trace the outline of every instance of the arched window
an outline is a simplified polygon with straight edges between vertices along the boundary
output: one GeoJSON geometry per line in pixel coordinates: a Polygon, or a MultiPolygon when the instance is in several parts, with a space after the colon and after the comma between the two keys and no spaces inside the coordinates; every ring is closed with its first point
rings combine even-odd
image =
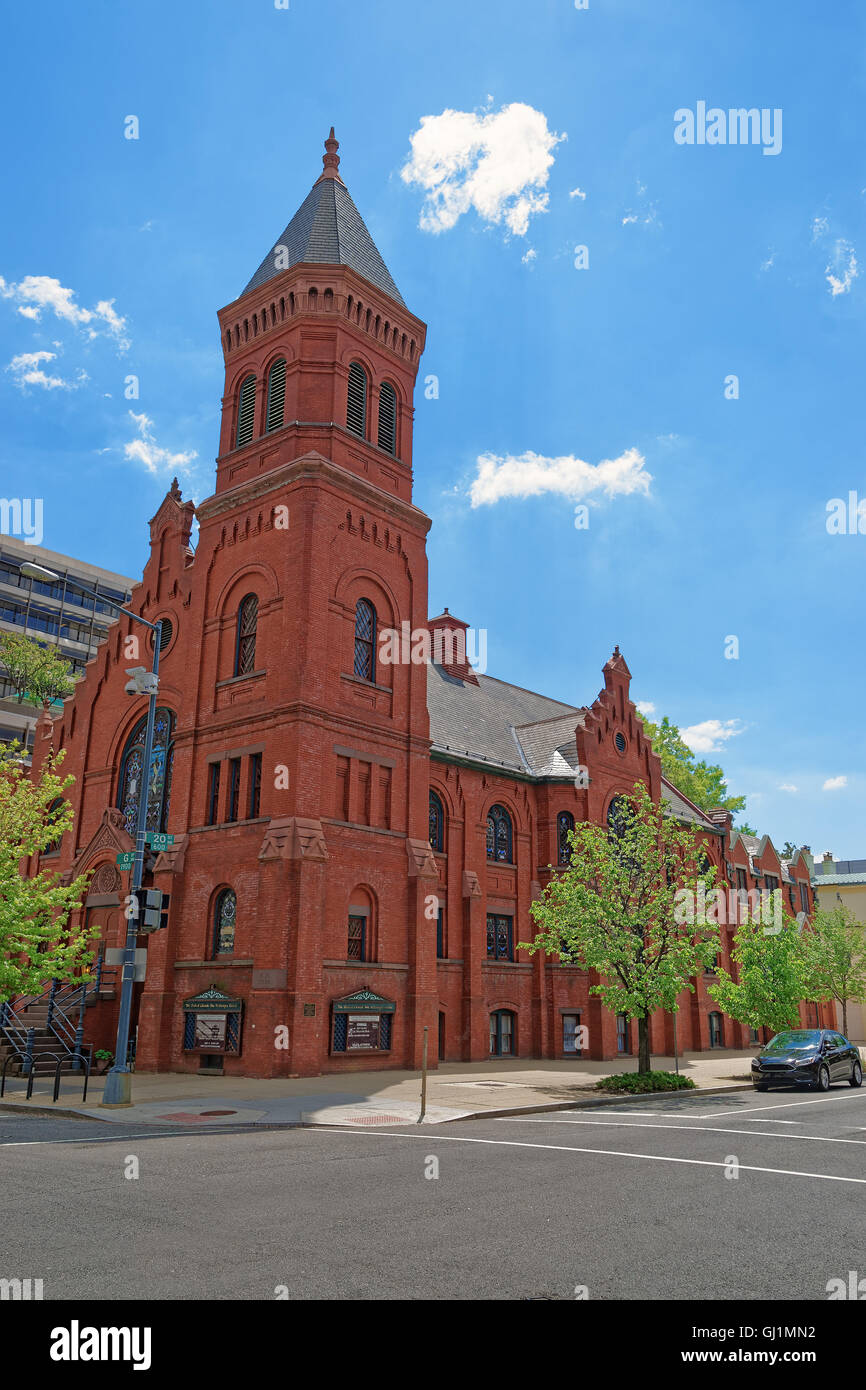
{"type": "Polygon", "coordinates": [[[257,595],[249,594],[242,600],[238,609],[234,671],[235,677],[252,673],[255,668],[255,659],[258,607],[257,595]]]}
{"type": "Polygon", "coordinates": [[[240,388],[239,397],[236,447],[241,447],[252,441],[254,433],[255,414],[256,380],[252,374],[245,378],[240,388]]]}
{"type": "MultiPolygon", "coordinates": [[[[157,708],[155,719],[152,758],[146,791],[147,802],[146,829],[165,833],[169,809],[174,749],[173,735],[174,715],[166,708],[157,708]]],[[[136,834],[138,808],[143,776],[143,762],[146,721],[146,715],[138,722],[127,741],[121,762],[119,783],[118,806],[122,813],[125,829],[134,838],[136,834]]]]}
{"type": "Polygon", "coordinates": [[[392,454],[396,453],[396,435],[397,401],[396,394],[393,387],[388,383],[383,383],[380,389],[379,398],[378,446],[392,454]]]}
{"type": "Polygon", "coordinates": [[[236,918],[236,896],[232,889],[224,889],[217,894],[214,906],[212,947],[212,956],[232,955],[234,950],[236,918]]]}
{"type": "MultiPolygon", "coordinates": [[[[50,827],[54,823],[57,812],[64,806],[64,799],[59,797],[52,800],[47,809],[46,820],[46,827],[50,827]]],[[[57,853],[61,847],[63,832],[61,832],[42,849],[41,854],[44,856],[57,853]]]]}
{"type": "Polygon", "coordinates": [[[271,367],[268,380],[267,417],[266,428],[268,432],[281,428],[284,423],[284,416],[286,381],[286,359],[278,359],[271,367]]]}
{"type": "Polygon", "coordinates": [[[367,375],[361,364],[355,361],[350,364],[348,382],[347,411],[347,428],[364,439],[366,435],[366,419],[367,375]]]}
{"type": "Polygon", "coordinates": [[[373,682],[375,677],[376,610],[370,601],[362,598],[356,604],[355,623],[354,674],[362,679],[373,682]]]}
{"type": "Polygon", "coordinates": [[[559,813],[557,821],[558,863],[562,865],[568,864],[571,859],[572,850],[568,835],[573,831],[575,826],[574,816],[568,811],[559,813]]]}
{"type": "Polygon", "coordinates": [[[633,817],[633,810],[626,796],[617,796],[611,801],[607,815],[607,823],[610,833],[616,838],[620,838],[631,824],[633,817]]]}
{"type": "Polygon", "coordinates": [[[437,793],[431,790],[429,794],[429,840],[434,851],[444,852],[444,827],[445,821],[443,804],[437,793]]]}
{"type": "Polygon", "coordinates": [[[509,814],[501,805],[496,804],[490,808],[487,818],[487,858],[508,863],[513,862],[512,853],[512,826],[509,814]]]}

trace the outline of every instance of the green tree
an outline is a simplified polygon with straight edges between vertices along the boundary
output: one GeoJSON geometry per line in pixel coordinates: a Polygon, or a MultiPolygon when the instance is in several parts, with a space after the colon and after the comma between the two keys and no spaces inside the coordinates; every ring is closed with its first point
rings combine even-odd
{"type": "Polygon", "coordinates": [[[0,662],[5,666],[20,703],[26,699],[34,705],[46,707],[53,700],[62,699],[72,693],[74,686],[70,665],[51,647],[43,646],[21,634],[5,633],[0,635],[0,662]]]}
{"type": "Polygon", "coordinates": [[[847,907],[841,906],[816,912],[809,929],[802,934],[805,957],[808,997],[823,1001],[832,999],[841,1004],[843,1016],[843,1033],[848,1033],[848,1002],[862,999],[866,993],[866,928],[847,907]]]}
{"type": "MultiPolygon", "coordinates": [[[[696,762],[694,754],[682,738],[680,730],[665,716],[658,725],[641,715],[645,731],[661,761],[663,774],[674,786],[704,811],[716,808],[724,808],[735,814],[745,809],[746,796],[730,796],[722,767],[702,761],[696,762]]],[[[743,833],[756,834],[752,828],[745,824],[738,827],[743,833]]]]}
{"type": "Polygon", "coordinates": [[[736,979],[722,967],[717,968],[717,979],[708,986],[708,992],[729,1016],[753,1028],[768,1027],[775,1033],[799,1025],[799,1004],[801,1000],[814,997],[808,986],[804,946],[799,923],[782,909],[781,891],[777,889],[774,894],[775,922],[771,925],[765,920],[770,914],[742,903],[744,920],[737,925],[731,953],[736,970],[736,979]]]}
{"type": "Polygon", "coordinates": [[[64,886],[57,871],[42,870],[33,877],[24,877],[20,871],[23,859],[45,850],[72,826],[74,812],[62,794],[75,779],[58,775],[64,752],[48,758],[34,781],[22,763],[17,743],[0,747],[0,1000],[39,991],[50,978],[70,979],[79,967],[88,965],[93,954],[89,944],[99,928],[70,930],[69,916],[82,906],[88,876],[82,875],[64,886]]]}
{"type": "Polygon", "coordinates": [[[657,1008],[676,1009],[676,996],[685,989],[693,990],[692,976],[712,962],[718,950],[718,930],[711,924],[692,925],[681,920],[678,894],[684,889],[695,895],[699,879],[711,889],[716,870],[701,873],[702,851],[694,831],[670,818],[639,782],[628,799],[619,798],[610,830],[588,822],[578,824],[570,835],[572,850],[570,865],[550,880],[541,899],[530,906],[539,931],[533,942],[522,946],[531,953],[540,949],[574,960],[603,978],[589,989],[611,1010],[638,1019],[638,1071],[650,1071],[649,1018],[657,1008]]]}

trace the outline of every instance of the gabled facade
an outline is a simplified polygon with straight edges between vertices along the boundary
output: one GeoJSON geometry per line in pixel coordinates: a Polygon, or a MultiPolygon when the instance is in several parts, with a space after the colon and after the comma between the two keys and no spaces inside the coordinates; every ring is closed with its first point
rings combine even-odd
{"type": "MultiPolygon", "coordinates": [[[[634,1050],[630,1020],[613,1018],[590,993],[587,972],[516,950],[533,932],[528,908],[562,860],[565,831],[578,820],[605,822],[612,802],[641,778],[677,815],[696,824],[722,876],[739,859],[752,877],[779,860],[768,841],[751,850],[723,812],[705,816],[666,783],[629,693],[630,672],[618,648],[604,667],[604,687],[589,707],[552,700],[471,670],[460,644],[467,625],[447,612],[428,620],[426,538],[431,520],[412,504],[413,387],[425,338],[425,325],[407,309],[340,177],[336,142],[331,131],[320,178],[241,296],[218,313],[226,376],[215,492],[195,508],[174,483],[150,524],[151,554],[130,606],[164,626],[155,763],[148,784],[148,827],[173,833],[174,845],[150,859],[145,883],[171,894],[168,929],[147,938],[147,980],[137,988],[138,1068],[280,1076],[380,1067],[418,1067],[427,1028],[433,1059],[466,1060],[502,1055],[572,1057],[585,1027],[594,1058],[634,1050]],[[406,630],[433,638],[433,660],[384,660],[381,636],[406,630]],[[195,553],[189,545],[193,517],[201,527],[195,553]]],[[[124,694],[127,667],[144,661],[137,634],[125,618],[114,625],[59,719],[39,721],[35,762],[52,746],[67,748],[75,827],[43,862],[70,874],[94,870],[85,912],[109,947],[122,945],[128,876],[114,861],[129,846],[140,782],[144,707],[124,694]]],[[[679,1048],[743,1044],[743,1030],[728,1021],[713,1033],[704,981],[683,1002],[679,1048]]],[[[96,1045],[113,1045],[116,999],[87,1015],[96,1045]]],[[[653,1020],[653,1049],[671,1050],[670,1020],[653,1020]]]]}

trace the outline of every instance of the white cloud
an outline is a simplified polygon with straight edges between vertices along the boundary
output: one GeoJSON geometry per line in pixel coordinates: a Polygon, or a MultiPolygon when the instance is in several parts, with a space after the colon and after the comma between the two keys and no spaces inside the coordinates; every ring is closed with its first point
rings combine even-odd
{"type": "Polygon", "coordinates": [[[827,791],[834,791],[846,788],[848,779],[846,775],[840,775],[825,780],[822,786],[822,790],[827,791]]]}
{"type": "Polygon", "coordinates": [[[833,252],[833,256],[825,271],[825,277],[830,287],[830,292],[833,297],[850,292],[851,286],[859,274],[855,251],[852,244],[841,238],[836,241],[833,252]]]}
{"type": "Polygon", "coordinates": [[[785,783],[779,785],[778,790],[788,793],[794,794],[798,792],[797,786],[785,783]]]}
{"type": "Polygon", "coordinates": [[[524,103],[514,102],[497,112],[466,112],[447,109],[439,115],[423,116],[418,130],[410,137],[411,154],[400,175],[407,184],[417,184],[426,192],[419,223],[423,231],[438,233],[454,227],[461,215],[473,209],[486,224],[504,224],[511,234],[525,236],[531,216],[547,211],[549,198],[546,188],[555,146],[564,138],[549,129],[545,114],[524,103]]]}
{"type": "Polygon", "coordinates": [[[29,353],[23,353],[13,357],[5,370],[12,372],[17,385],[23,389],[29,386],[38,386],[46,390],[53,390],[57,389],[72,390],[76,389],[88,379],[86,373],[80,369],[74,382],[66,380],[62,377],[45,373],[41,364],[56,360],[58,354],[45,350],[29,353]]]}
{"type": "Polygon", "coordinates": [[[587,196],[586,192],[581,190],[579,187],[577,187],[569,192],[569,199],[577,198],[581,200],[585,200],[587,196]]]}
{"type": "Polygon", "coordinates": [[[766,260],[761,263],[760,269],[763,273],[769,271],[773,266],[775,262],[775,251],[772,251],[766,260]]]}
{"type": "Polygon", "coordinates": [[[636,707],[638,712],[648,718],[652,718],[656,711],[656,707],[653,702],[645,701],[638,701],[636,707]]]}
{"type": "Polygon", "coordinates": [[[477,458],[477,475],[470,488],[471,507],[495,503],[507,497],[523,498],[545,494],[558,494],[576,502],[598,491],[609,497],[639,492],[648,495],[653,476],[645,471],[645,459],[634,447],[614,459],[606,459],[594,466],[574,456],[548,458],[529,451],[519,456],[485,454],[477,458]]]}
{"type": "Polygon", "coordinates": [[[145,413],[139,414],[129,411],[130,418],[134,421],[140,436],[124,445],[124,455],[128,459],[142,464],[149,473],[156,475],[169,472],[191,472],[189,465],[197,456],[197,451],[181,452],[172,452],[158,445],[153,434],[153,422],[145,413]]]}
{"type": "Polygon", "coordinates": [[[829,229],[829,222],[827,216],[816,216],[813,220],[811,230],[811,237],[813,244],[827,234],[829,229]]]}
{"type": "Polygon", "coordinates": [[[622,217],[622,225],[627,225],[637,223],[638,219],[636,214],[631,213],[622,217]]]}
{"type": "Polygon", "coordinates": [[[719,751],[729,739],[745,731],[739,719],[723,721],[711,719],[680,730],[681,736],[684,741],[695,754],[719,751]]]}
{"type": "Polygon", "coordinates": [[[529,248],[526,253],[521,259],[523,264],[531,265],[537,258],[537,253],[534,248],[529,248]]]}
{"type": "Polygon", "coordinates": [[[9,284],[0,276],[0,297],[12,300],[16,304],[19,315],[38,323],[46,309],[57,318],[86,331],[88,338],[93,339],[103,334],[111,337],[123,352],[130,346],[126,333],[126,321],[115,312],[113,300],[100,300],[92,310],[84,308],[75,303],[75,292],[61,285],[56,278],[45,276],[27,276],[16,284],[9,284]]]}
{"type": "Polygon", "coordinates": [[[636,184],[636,198],[639,204],[637,209],[631,208],[626,211],[622,218],[622,225],[633,225],[639,223],[644,226],[662,225],[658,221],[657,204],[646,199],[647,187],[637,179],[636,184]]]}

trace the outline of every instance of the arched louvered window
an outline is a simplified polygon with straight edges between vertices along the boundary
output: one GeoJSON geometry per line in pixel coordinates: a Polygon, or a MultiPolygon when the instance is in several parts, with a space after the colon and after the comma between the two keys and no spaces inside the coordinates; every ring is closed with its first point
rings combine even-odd
{"type": "Polygon", "coordinates": [[[266,427],[268,432],[281,428],[284,423],[284,416],[286,381],[286,359],[279,359],[271,366],[268,382],[267,417],[266,427]]]}
{"type": "Polygon", "coordinates": [[[367,377],[364,369],[359,362],[352,362],[349,369],[347,405],[347,428],[364,439],[366,432],[367,377]]]}
{"type": "Polygon", "coordinates": [[[238,610],[234,672],[235,676],[249,675],[255,668],[255,659],[258,607],[257,595],[249,594],[242,600],[238,610]]]}
{"type": "Polygon", "coordinates": [[[631,825],[634,817],[634,811],[626,796],[617,796],[611,801],[607,815],[607,822],[610,833],[615,837],[620,838],[631,825]]]}
{"type": "Polygon", "coordinates": [[[139,720],[127,741],[121,762],[118,797],[118,806],[122,813],[125,830],[134,838],[136,834],[139,799],[144,781],[147,801],[146,829],[161,833],[165,833],[169,809],[174,748],[173,735],[174,715],[166,708],[157,708],[155,716],[153,747],[149,775],[144,775],[144,745],[146,729],[146,716],[139,720]]]}
{"type": "Polygon", "coordinates": [[[251,374],[245,378],[241,385],[239,394],[238,415],[236,447],[241,447],[252,441],[254,433],[255,414],[256,381],[255,376],[251,374]]]}
{"type": "Polygon", "coordinates": [[[487,858],[508,863],[513,862],[512,851],[513,840],[511,819],[507,811],[502,806],[497,804],[491,807],[487,817],[487,858]]]}
{"type": "Polygon", "coordinates": [[[572,850],[569,835],[575,828],[574,816],[569,812],[562,812],[558,814],[557,823],[558,855],[558,864],[565,865],[570,863],[572,850]]]}
{"type": "Polygon", "coordinates": [[[376,611],[371,601],[361,598],[356,605],[355,623],[354,673],[361,678],[372,682],[375,678],[376,611]]]}
{"type": "Polygon", "coordinates": [[[212,949],[212,956],[232,955],[234,950],[237,905],[235,893],[230,889],[224,889],[217,895],[214,907],[212,949]]]}
{"type": "Polygon", "coordinates": [[[392,454],[396,453],[396,435],[397,401],[396,394],[393,387],[388,383],[383,383],[380,389],[379,398],[378,446],[392,454]]]}
{"type": "Polygon", "coordinates": [[[429,841],[434,851],[444,852],[444,838],[445,820],[443,804],[437,793],[431,790],[429,794],[429,841]]]}

